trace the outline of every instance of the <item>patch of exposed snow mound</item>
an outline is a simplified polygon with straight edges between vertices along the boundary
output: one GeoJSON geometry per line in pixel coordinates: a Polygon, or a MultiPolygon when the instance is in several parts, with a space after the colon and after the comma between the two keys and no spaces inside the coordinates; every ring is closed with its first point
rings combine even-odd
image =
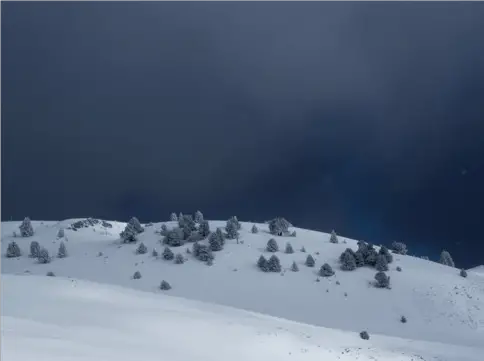
{"type": "Polygon", "coordinates": [[[284,360],[331,361],[387,361],[435,360],[444,361],[480,361],[484,349],[407,340],[376,335],[372,334],[370,341],[361,340],[358,333],[339,331],[302,324],[225,307],[213,305],[152,293],[141,292],[112,286],[50,277],[5,275],[2,280],[2,359],[9,361],[37,360],[42,361],[91,360],[121,361],[144,360],[183,361],[187,360],[208,361],[284,360]]]}

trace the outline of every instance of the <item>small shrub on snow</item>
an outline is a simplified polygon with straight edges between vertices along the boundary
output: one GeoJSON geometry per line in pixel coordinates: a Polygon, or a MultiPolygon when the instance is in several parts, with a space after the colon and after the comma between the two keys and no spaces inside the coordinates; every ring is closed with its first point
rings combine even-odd
{"type": "Polygon", "coordinates": [[[174,254],[169,247],[165,247],[163,252],[162,255],[163,259],[168,260],[173,260],[174,258],[174,254]]]}
{"type": "Polygon", "coordinates": [[[66,247],[64,243],[65,242],[61,242],[59,246],[59,247],[57,255],[58,258],[63,258],[67,257],[67,252],[66,247]]]}
{"type": "Polygon", "coordinates": [[[20,231],[20,235],[23,237],[29,237],[33,236],[34,232],[33,228],[30,221],[29,217],[25,217],[25,218],[19,227],[20,231]]]}
{"type": "Polygon", "coordinates": [[[399,273],[400,272],[402,271],[402,268],[399,266],[397,266],[396,269],[399,273]]]}
{"type": "Polygon", "coordinates": [[[285,249],[285,253],[287,254],[291,254],[295,252],[294,251],[292,245],[288,242],[286,245],[285,249]]]}
{"type": "Polygon", "coordinates": [[[326,263],[322,266],[321,267],[319,273],[320,276],[325,277],[329,277],[334,275],[334,271],[333,270],[329,264],[326,263]]]}
{"type": "Polygon", "coordinates": [[[167,281],[163,280],[160,285],[160,290],[170,290],[171,288],[171,286],[167,281]]]}
{"type": "Polygon", "coordinates": [[[407,320],[405,316],[401,316],[400,322],[402,323],[406,323],[407,321],[407,320]]]}
{"type": "Polygon", "coordinates": [[[460,275],[460,276],[465,278],[467,277],[467,273],[466,270],[462,269],[461,268],[460,275]]]}
{"type": "Polygon", "coordinates": [[[291,233],[291,237],[296,237],[297,235],[296,231],[295,230],[291,233]]]}
{"type": "Polygon", "coordinates": [[[334,230],[332,230],[330,237],[330,242],[333,243],[337,244],[339,242],[338,239],[338,238],[334,230]]]}
{"type": "Polygon", "coordinates": [[[46,276],[53,277],[55,277],[55,275],[52,271],[48,271],[50,272],[47,272],[46,276]]]}
{"type": "Polygon", "coordinates": [[[63,238],[65,234],[64,230],[65,229],[61,228],[58,230],[57,237],[58,238],[63,238]]]}
{"type": "Polygon", "coordinates": [[[315,261],[311,254],[310,253],[307,257],[305,262],[306,266],[310,267],[314,267],[315,265],[315,261]]]}
{"type": "Polygon", "coordinates": [[[270,252],[277,252],[279,249],[278,245],[275,239],[273,238],[271,238],[268,242],[266,248],[267,251],[270,252]]]}
{"type": "Polygon", "coordinates": [[[340,281],[336,281],[335,283],[336,285],[340,285],[340,281]]]}
{"type": "Polygon", "coordinates": [[[133,279],[140,279],[142,277],[140,272],[138,271],[136,271],[133,275],[133,279]]]}
{"type": "Polygon", "coordinates": [[[367,331],[363,331],[361,332],[360,333],[360,338],[364,340],[369,340],[370,336],[369,338],[369,335],[367,331]]]}
{"type": "Polygon", "coordinates": [[[20,257],[21,255],[21,251],[18,245],[15,241],[13,241],[9,243],[7,247],[6,256],[8,258],[20,257]]]}
{"type": "Polygon", "coordinates": [[[154,257],[158,257],[158,253],[156,249],[154,248],[152,251],[152,256],[154,257]]]}
{"type": "Polygon", "coordinates": [[[251,231],[253,234],[257,234],[259,230],[258,229],[256,225],[254,224],[252,227],[251,231]]]}
{"type": "Polygon", "coordinates": [[[160,233],[161,235],[166,236],[168,233],[168,229],[166,225],[167,224],[162,224],[161,226],[160,233]]]}
{"type": "Polygon", "coordinates": [[[390,288],[390,277],[388,276],[383,272],[380,271],[376,273],[375,278],[376,281],[375,286],[378,288],[390,288]]]}
{"type": "Polygon", "coordinates": [[[136,254],[143,254],[147,253],[147,248],[142,241],[137,248],[136,250],[136,254]]]}
{"type": "Polygon", "coordinates": [[[291,271],[296,272],[300,271],[299,270],[299,269],[295,261],[294,260],[291,266],[291,271]]]}
{"type": "Polygon", "coordinates": [[[30,244],[30,252],[29,257],[33,258],[37,258],[40,252],[40,244],[36,241],[32,241],[30,244]]]}
{"type": "Polygon", "coordinates": [[[41,248],[38,255],[37,259],[39,263],[44,264],[50,263],[51,259],[48,250],[44,248],[41,248]]]}
{"type": "Polygon", "coordinates": [[[304,246],[303,245],[300,251],[304,253],[306,253],[306,250],[304,246]]]}
{"type": "Polygon", "coordinates": [[[175,264],[183,264],[185,261],[185,259],[181,253],[177,253],[175,256],[175,264]]]}

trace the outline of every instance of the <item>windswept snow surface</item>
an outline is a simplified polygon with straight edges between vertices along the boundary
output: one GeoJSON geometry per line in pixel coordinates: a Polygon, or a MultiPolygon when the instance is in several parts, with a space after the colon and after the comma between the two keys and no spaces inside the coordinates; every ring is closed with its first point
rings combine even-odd
{"type": "Polygon", "coordinates": [[[418,341],[372,335],[369,341],[361,340],[357,334],[302,324],[230,308],[197,302],[165,295],[131,290],[118,287],[68,279],[27,275],[4,275],[2,279],[2,360],[11,361],[101,360],[130,361],[136,360],[197,361],[297,360],[334,361],[338,360],[409,361],[413,360],[438,361],[482,361],[483,349],[418,341]]]}
{"type": "MultiPolygon", "coordinates": [[[[395,255],[387,273],[391,278],[391,289],[376,289],[372,284],[376,270],[366,267],[349,272],[340,270],[338,258],[347,247],[357,250],[356,241],[339,236],[339,244],[329,243],[329,234],[295,228],[298,237],[274,237],[270,235],[266,224],[258,224],[259,234],[251,234],[252,223],[241,223],[239,243],[228,239],[223,250],[215,253],[213,266],[208,266],[185,252],[192,244],[170,249],[175,253],[181,252],[188,260],[181,265],[150,255],[154,247],[160,255],[163,250],[160,232],[161,222],[146,227],[138,239],[148,247],[148,253],[141,255],[134,254],[138,244],[120,244],[119,235],[126,223],[112,222],[112,228],[104,228],[101,224],[73,231],[66,229],[64,239],[69,257],[61,259],[54,257],[50,264],[40,264],[28,256],[30,242],[36,240],[55,257],[61,240],[56,237],[58,230],[67,227],[75,220],[57,222],[32,222],[35,234],[30,238],[13,237],[13,232],[18,230],[19,222],[2,222],[1,266],[2,274],[19,275],[19,279],[39,279],[33,275],[43,275],[42,283],[61,282],[44,276],[50,270],[57,276],[152,292],[150,296],[140,292],[140,299],[164,299],[158,288],[162,280],[167,280],[173,288],[167,294],[188,299],[255,312],[306,324],[340,330],[347,337],[359,345],[358,333],[367,329],[371,338],[365,347],[384,335],[410,340],[405,342],[412,345],[425,345],[420,341],[437,342],[431,348],[446,350],[445,356],[434,360],[471,360],[471,350],[484,347],[484,276],[470,271],[467,278],[460,277],[458,269],[410,256],[395,255]],[[277,240],[280,251],[276,253],[281,261],[283,273],[263,273],[255,265],[261,253],[268,258],[272,254],[265,251],[266,242],[272,237],[277,240]],[[23,253],[19,258],[4,258],[7,246],[13,239],[18,243],[23,253]],[[317,272],[323,263],[329,263],[335,271],[335,276],[319,279],[317,272]],[[309,253],[317,260],[314,268],[305,267],[304,262],[309,253]],[[468,346],[455,353],[440,344],[468,346]],[[285,242],[291,242],[295,253],[284,254],[285,242]],[[293,260],[298,264],[300,272],[290,272],[293,260]],[[137,280],[131,279],[135,271],[139,271],[143,277],[137,280]],[[406,316],[408,323],[400,323],[401,316],[406,316]],[[299,251],[303,245],[307,253],[299,251]],[[396,271],[396,266],[401,266],[401,272],[396,271]]],[[[187,327],[185,333],[186,343],[200,349],[213,347],[212,353],[216,355],[217,340],[200,345],[206,334],[202,331],[189,337],[195,328],[187,327]]],[[[47,306],[36,303],[38,287],[23,291],[31,296],[21,302],[31,301],[38,312],[47,306]]],[[[16,303],[14,286],[2,290],[2,301],[16,303]]],[[[123,315],[116,322],[130,323],[133,316],[124,311],[123,315]]],[[[84,320],[97,318],[88,314],[98,306],[86,306],[84,320]]],[[[224,221],[210,221],[211,230],[226,226],[224,221]]],[[[156,327],[147,323],[155,339],[162,342],[156,327]]],[[[132,306],[135,310],[142,307],[135,304],[139,296],[132,296],[132,306]]],[[[139,343],[144,346],[145,340],[136,338],[127,345],[139,343]]],[[[106,297],[116,309],[117,297],[106,297]]],[[[165,222],[169,229],[176,226],[176,222],[165,222]]],[[[59,311],[63,306],[57,304],[50,312],[59,311]]],[[[247,356],[242,351],[234,351],[234,355],[247,356]]],[[[254,353],[251,358],[263,359],[254,353]]],[[[484,352],[480,348],[480,361],[484,352]]],[[[268,346],[267,351],[277,352],[268,346]]],[[[239,350],[238,346],[227,347],[239,350]]]]}

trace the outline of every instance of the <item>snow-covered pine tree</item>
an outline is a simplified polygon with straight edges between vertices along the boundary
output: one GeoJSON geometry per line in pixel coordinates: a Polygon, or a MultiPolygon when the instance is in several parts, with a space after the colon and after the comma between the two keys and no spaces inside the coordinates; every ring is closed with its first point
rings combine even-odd
{"type": "Polygon", "coordinates": [[[201,211],[197,210],[195,213],[194,217],[195,223],[196,223],[200,224],[204,219],[204,217],[201,211]]]}
{"type": "Polygon", "coordinates": [[[163,259],[168,260],[173,260],[174,258],[174,254],[169,247],[165,247],[163,252],[162,255],[163,259]]]}
{"type": "Polygon", "coordinates": [[[279,249],[278,245],[275,239],[273,238],[271,238],[268,242],[266,248],[267,251],[270,252],[277,252],[279,249]]]}
{"type": "Polygon", "coordinates": [[[358,251],[354,252],[354,256],[357,268],[358,267],[363,267],[365,264],[365,262],[363,254],[360,250],[356,250],[358,251]]]}
{"type": "Polygon", "coordinates": [[[173,247],[178,247],[184,245],[184,241],[182,235],[184,233],[181,229],[177,228],[174,229],[168,232],[163,241],[163,243],[173,247]]]}
{"type": "Polygon", "coordinates": [[[51,259],[48,250],[44,248],[41,248],[39,252],[39,254],[37,258],[38,262],[42,264],[50,263],[51,259]]]}
{"type": "Polygon", "coordinates": [[[33,236],[34,232],[31,222],[29,217],[25,217],[23,221],[19,227],[21,236],[24,237],[29,237],[33,236]]]}
{"type": "Polygon", "coordinates": [[[132,217],[128,222],[128,224],[131,224],[136,232],[137,234],[144,232],[144,228],[141,226],[140,221],[136,218],[138,217],[132,217]]]}
{"type": "Polygon", "coordinates": [[[292,226],[291,225],[287,220],[281,217],[278,217],[273,219],[268,222],[269,228],[270,233],[274,235],[281,236],[288,233],[288,228],[292,226]]]}
{"type": "Polygon", "coordinates": [[[286,243],[285,252],[286,254],[290,254],[294,253],[293,247],[292,247],[291,243],[287,242],[289,243],[286,243]]]}
{"type": "Polygon", "coordinates": [[[161,235],[166,236],[168,232],[168,228],[167,228],[166,224],[163,223],[161,226],[160,233],[161,235]]]}
{"type": "Polygon", "coordinates": [[[136,254],[143,254],[147,253],[147,248],[142,241],[137,248],[136,250],[136,254]]]}
{"type": "Polygon", "coordinates": [[[388,264],[392,263],[393,261],[393,257],[391,253],[389,251],[387,247],[383,246],[382,245],[378,253],[381,255],[385,256],[386,259],[388,264]]]}
{"type": "Polygon", "coordinates": [[[123,243],[133,243],[137,241],[137,235],[138,233],[135,228],[131,223],[128,223],[125,228],[120,234],[121,240],[122,238],[123,243]]]}
{"type": "Polygon", "coordinates": [[[223,247],[225,244],[225,235],[222,229],[223,228],[218,227],[216,230],[215,234],[216,234],[222,245],[223,247]]]}
{"type": "Polygon", "coordinates": [[[152,256],[154,257],[158,257],[158,252],[154,247],[152,251],[152,256]]]}
{"type": "Polygon", "coordinates": [[[462,269],[461,268],[460,275],[460,276],[465,278],[467,277],[467,273],[466,270],[462,269]]]}
{"type": "Polygon", "coordinates": [[[389,288],[390,284],[390,277],[385,274],[384,272],[380,271],[375,274],[375,279],[376,281],[375,286],[378,288],[389,288]]]}
{"type": "Polygon", "coordinates": [[[262,255],[258,258],[257,265],[262,271],[267,272],[269,271],[268,262],[266,258],[262,255]]]}
{"type": "Polygon", "coordinates": [[[336,232],[333,229],[330,236],[330,243],[334,243],[337,244],[339,242],[338,239],[336,232]]]}
{"type": "Polygon", "coordinates": [[[216,232],[209,235],[209,246],[212,251],[219,251],[223,249],[223,246],[222,241],[216,232]]]}
{"type": "Polygon", "coordinates": [[[63,238],[65,234],[64,230],[65,229],[61,228],[58,230],[57,237],[58,238],[63,238]]]}
{"type": "Polygon", "coordinates": [[[354,252],[350,249],[346,249],[340,256],[341,269],[345,271],[352,271],[356,269],[356,260],[354,254],[354,252]]]}
{"type": "Polygon", "coordinates": [[[198,253],[197,257],[200,261],[207,262],[212,262],[214,258],[213,252],[212,251],[208,246],[204,245],[200,245],[198,246],[197,255],[198,253]]]}
{"type": "Polygon", "coordinates": [[[36,241],[32,241],[30,244],[30,252],[29,257],[33,258],[37,258],[39,256],[40,250],[40,244],[36,241]]]}
{"type": "Polygon", "coordinates": [[[392,243],[392,246],[391,246],[394,253],[402,255],[406,255],[408,251],[407,248],[406,244],[402,242],[396,242],[396,241],[392,243]]]}
{"type": "Polygon", "coordinates": [[[270,272],[281,272],[281,267],[279,258],[275,255],[272,255],[267,262],[267,265],[270,272]]]}
{"type": "Polygon", "coordinates": [[[365,259],[365,264],[366,264],[373,267],[374,266],[376,265],[377,258],[378,254],[376,250],[374,249],[373,245],[369,244],[368,246],[367,244],[365,259]]]}
{"type": "Polygon", "coordinates": [[[454,261],[453,260],[449,252],[445,250],[443,250],[440,256],[440,263],[447,266],[454,267],[455,267],[454,261]]]}
{"type": "Polygon", "coordinates": [[[15,241],[13,241],[8,244],[6,252],[6,256],[7,258],[11,258],[20,257],[21,255],[21,251],[18,245],[15,241]]]}
{"type": "Polygon", "coordinates": [[[202,219],[202,220],[200,223],[200,225],[198,231],[202,237],[202,238],[206,238],[210,233],[210,226],[208,221],[202,219]]]}
{"type": "Polygon", "coordinates": [[[332,268],[328,263],[326,263],[321,266],[319,273],[320,276],[325,277],[329,277],[334,275],[335,273],[332,268]]]}
{"type": "Polygon", "coordinates": [[[226,226],[227,238],[230,239],[234,239],[238,238],[239,234],[238,229],[239,226],[234,219],[235,218],[232,218],[228,220],[226,226]]]}
{"type": "Polygon", "coordinates": [[[291,266],[291,271],[296,272],[300,271],[299,270],[299,269],[295,261],[294,260],[291,266]]]}
{"type": "Polygon", "coordinates": [[[240,230],[241,229],[241,225],[236,216],[234,216],[229,219],[229,220],[233,221],[235,225],[237,230],[240,230]]]}
{"type": "Polygon", "coordinates": [[[383,255],[378,253],[375,265],[376,270],[379,271],[388,271],[388,265],[387,258],[383,255]]]}
{"type": "Polygon", "coordinates": [[[306,259],[305,264],[306,266],[310,267],[314,267],[315,265],[315,261],[311,254],[309,254],[306,259]]]}
{"type": "Polygon", "coordinates": [[[170,221],[175,222],[179,221],[178,220],[178,215],[177,217],[176,213],[172,212],[174,213],[171,213],[170,217],[170,221]]]}
{"type": "Polygon", "coordinates": [[[253,234],[257,234],[259,230],[258,229],[256,225],[254,224],[252,227],[251,231],[253,234]]]}
{"type": "Polygon", "coordinates": [[[67,257],[67,252],[65,244],[63,241],[61,241],[59,247],[57,255],[58,258],[63,258],[67,257]]]}

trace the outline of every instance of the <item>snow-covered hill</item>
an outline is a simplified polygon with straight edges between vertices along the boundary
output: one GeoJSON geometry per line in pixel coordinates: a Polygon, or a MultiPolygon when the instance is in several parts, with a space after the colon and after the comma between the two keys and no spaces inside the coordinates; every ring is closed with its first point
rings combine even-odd
{"type": "Polygon", "coordinates": [[[369,341],[362,340],[352,333],[311,326],[239,310],[157,294],[130,290],[118,287],[52,277],[4,275],[2,279],[2,360],[13,361],[36,360],[40,361],[71,360],[121,360],[212,361],[280,360],[375,361],[391,360],[398,361],[425,360],[454,361],[479,361],[483,350],[476,348],[408,340],[382,336],[372,336],[369,341]]]}
{"type": "MultiPolygon", "coordinates": [[[[111,222],[112,228],[106,228],[101,224],[75,230],[65,230],[68,257],[63,259],[54,258],[50,264],[40,264],[28,257],[30,241],[36,240],[55,256],[59,245],[56,235],[60,228],[66,228],[76,220],[67,220],[59,222],[32,222],[35,232],[34,237],[12,237],[13,232],[18,230],[19,222],[2,222],[2,256],[12,239],[18,243],[23,253],[19,258],[2,258],[1,268],[3,274],[29,275],[44,275],[51,270],[56,276],[97,282],[157,293],[146,297],[164,300],[158,288],[161,280],[167,280],[172,285],[169,295],[261,313],[297,322],[349,332],[353,341],[359,344],[358,333],[366,329],[373,338],[377,334],[407,339],[484,348],[484,278],[472,272],[465,278],[459,276],[459,270],[411,256],[394,255],[394,262],[390,264],[391,289],[377,289],[372,284],[376,270],[364,267],[350,272],[340,270],[338,258],[347,247],[357,249],[356,241],[339,237],[339,244],[330,243],[328,234],[295,228],[297,237],[276,237],[280,250],[277,254],[283,267],[282,273],[263,273],[255,266],[260,254],[270,255],[265,250],[266,243],[271,237],[265,224],[257,224],[260,230],[258,234],[251,234],[252,223],[241,223],[240,243],[229,239],[223,250],[215,253],[216,257],[212,266],[208,266],[184,251],[192,244],[172,249],[185,255],[188,261],[182,265],[151,256],[151,250],[155,248],[161,253],[160,222],[147,227],[138,237],[148,248],[148,254],[135,255],[136,244],[120,244],[119,235],[126,223],[111,222]],[[323,263],[329,263],[336,272],[333,277],[321,278],[316,274],[323,263]],[[309,252],[316,260],[316,266],[310,269],[303,264],[309,252]],[[285,242],[291,242],[296,253],[284,254],[285,242]],[[298,264],[300,272],[290,272],[293,260],[298,264]],[[134,271],[140,271],[142,278],[136,280],[132,278],[134,271]],[[401,316],[405,316],[409,322],[400,323],[401,316]],[[299,251],[304,246],[307,253],[299,251]],[[397,266],[401,267],[401,272],[396,271],[397,266]]],[[[13,287],[2,290],[2,298],[9,299],[13,297],[13,287]]],[[[210,228],[225,227],[225,222],[210,221],[210,228]]],[[[116,308],[117,297],[106,297],[116,308]]],[[[169,229],[175,226],[175,222],[165,222],[169,229]]],[[[45,277],[45,282],[62,282],[45,277]]],[[[100,294],[104,294],[100,288],[96,288],[100,294]]],[[[7,282],[16,282],[13,277],[7,282]]],[[[142,307],[132,304],[135,309],[142,307]]],[[[19,277],[24,280],[30,277],[19,277]]]]}

